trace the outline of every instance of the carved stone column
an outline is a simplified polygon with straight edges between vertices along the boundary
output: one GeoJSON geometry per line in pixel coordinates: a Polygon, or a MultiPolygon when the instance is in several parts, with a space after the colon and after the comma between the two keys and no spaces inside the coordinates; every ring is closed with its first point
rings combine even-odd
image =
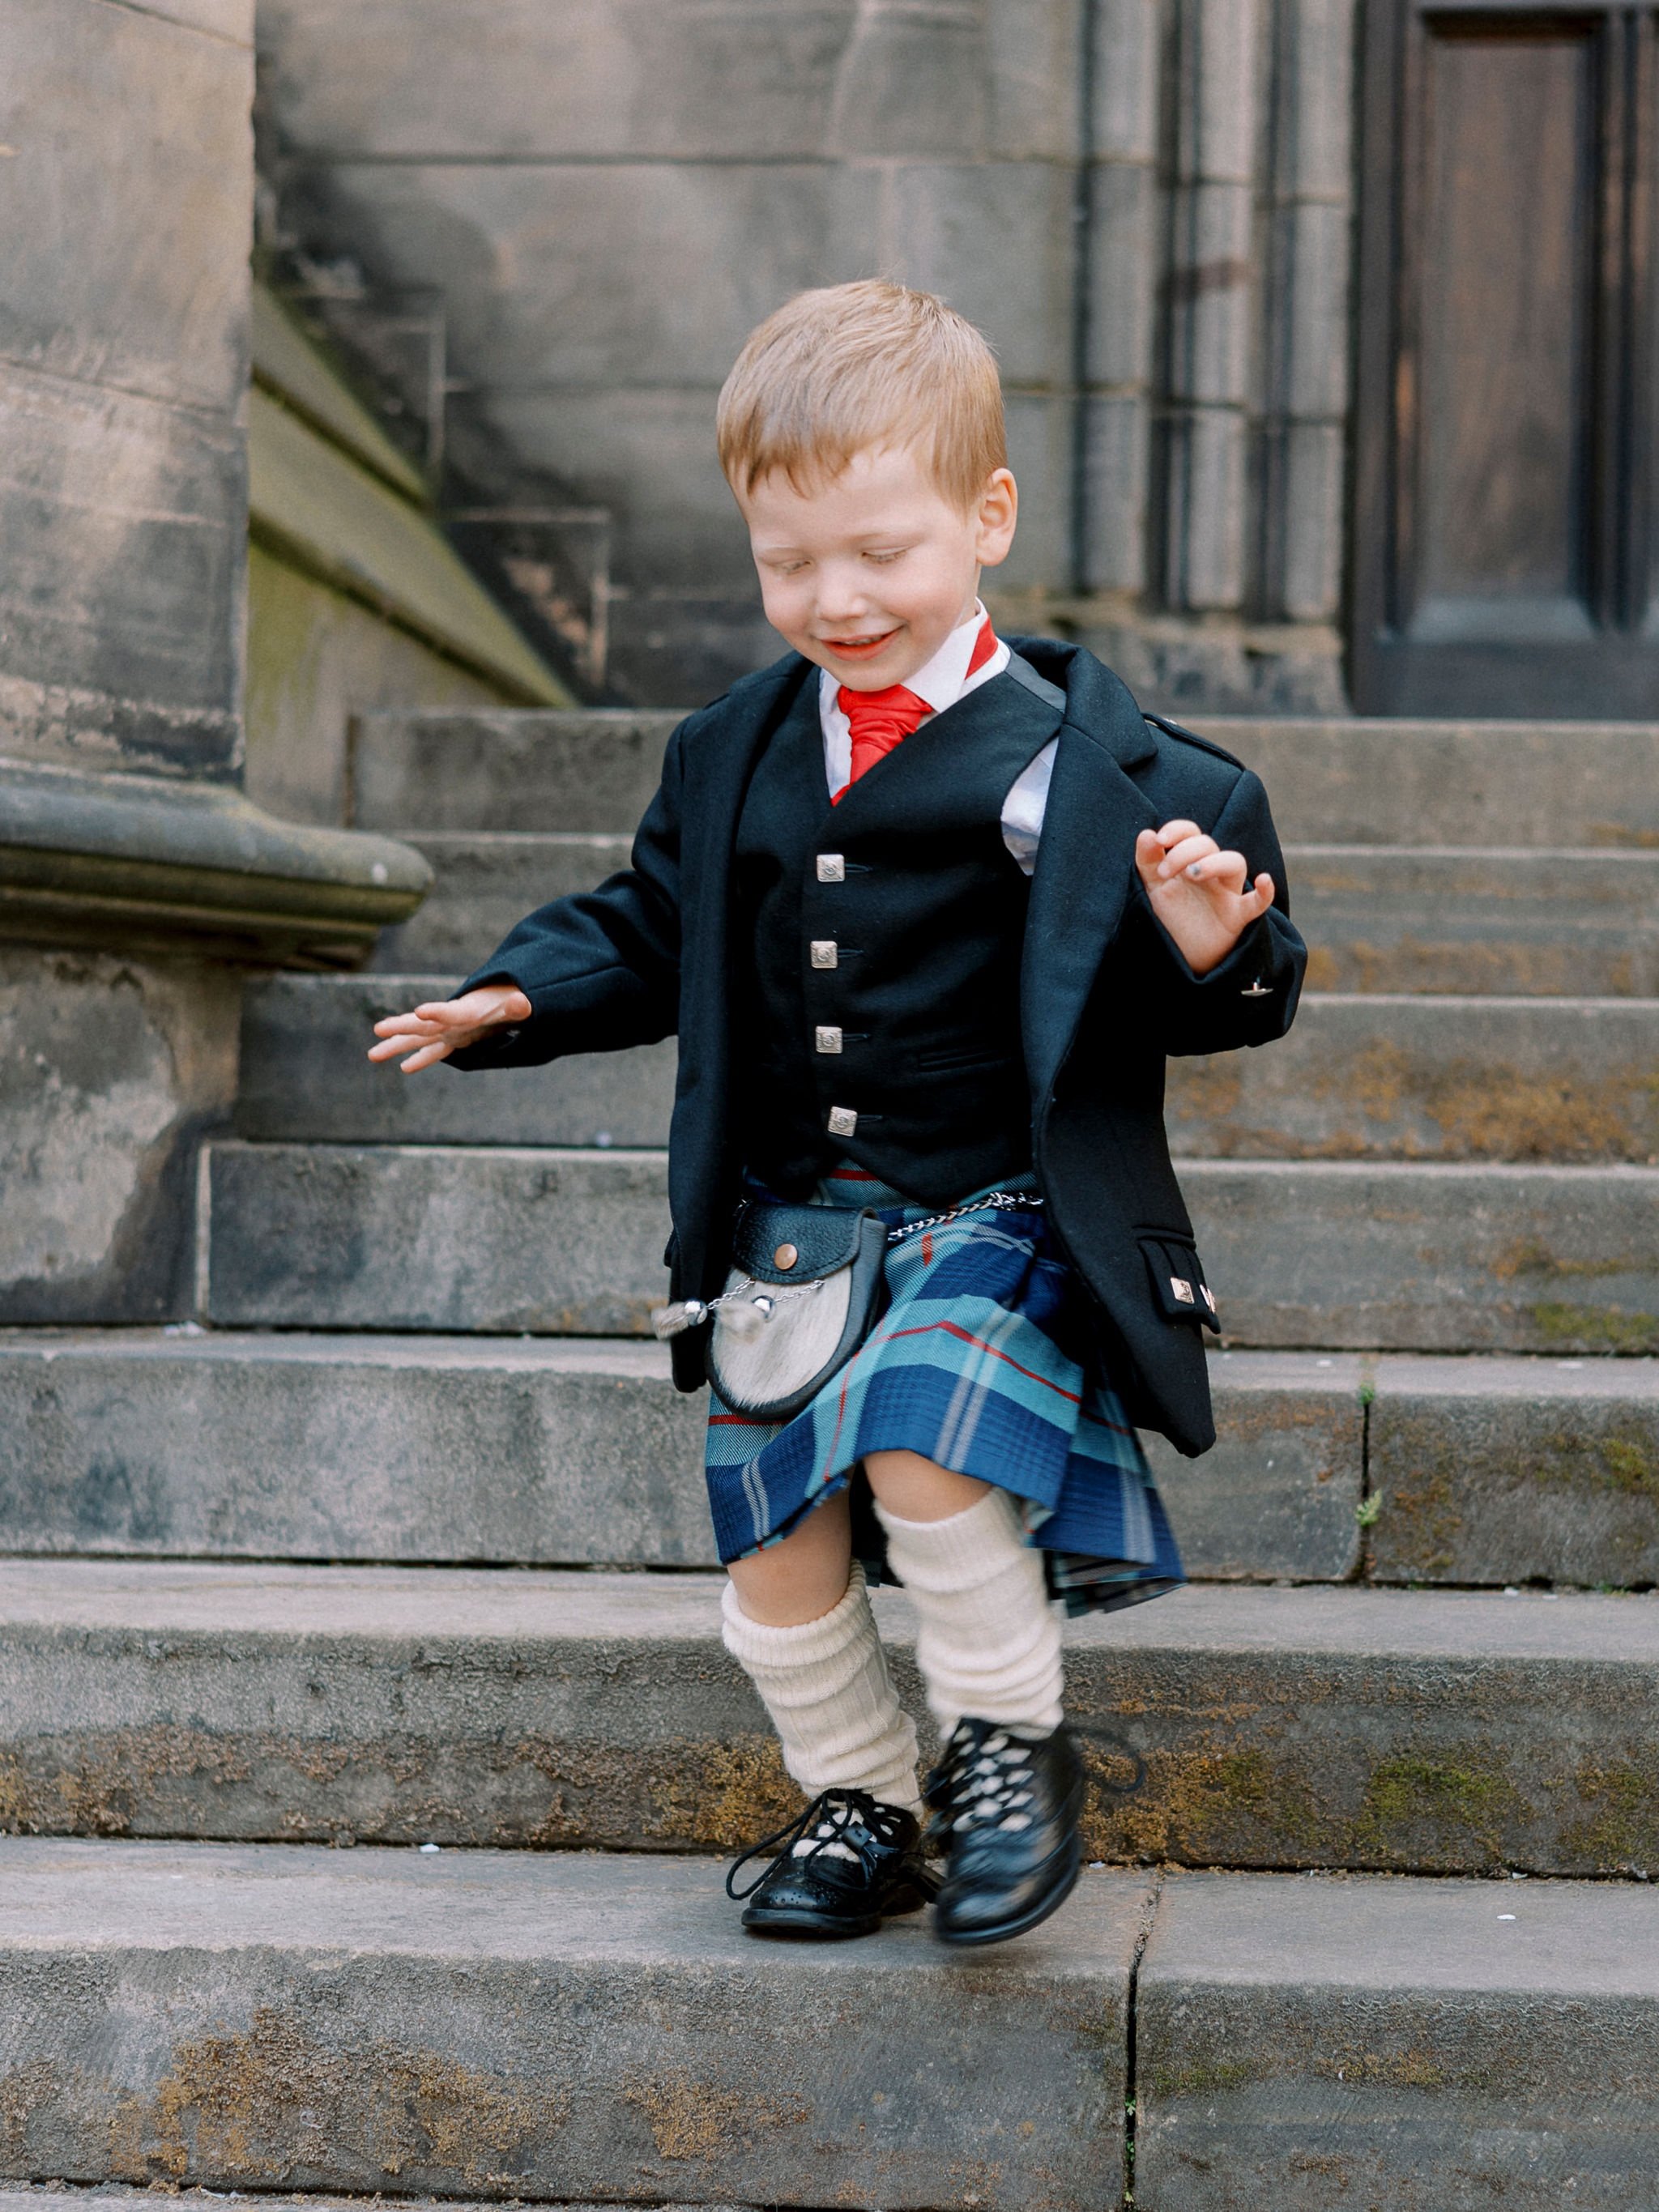
{"type": "Polygon", "coordinates": [[[252,0],[150,0],[143,8],[88,0],[0,0],[0,1322],[157,1321],[190,1310],[195,1146],[234,1097],[240,969],[255,964],[356,965],[380,927],[414,909],[428,878],[420,857],[390,841],[278,823],[242,795],[240,701],[252,164],[252,0]]]}

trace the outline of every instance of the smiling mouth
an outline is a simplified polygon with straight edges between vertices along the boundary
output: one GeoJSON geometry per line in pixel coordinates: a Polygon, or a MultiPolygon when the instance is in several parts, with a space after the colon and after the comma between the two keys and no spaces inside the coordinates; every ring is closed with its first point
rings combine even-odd
{"type": "Polygon", "coordinates": [[[886,644],[896,633],[896,629],[866,637],[853,638],[830,638],[821,641],[828,649],[839,655],[848,657],[867,657],[886,644]]]}

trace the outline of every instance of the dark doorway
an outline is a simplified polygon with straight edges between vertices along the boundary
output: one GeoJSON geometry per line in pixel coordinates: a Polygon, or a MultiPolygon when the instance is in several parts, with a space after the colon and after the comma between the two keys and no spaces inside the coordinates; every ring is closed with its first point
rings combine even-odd
{"type": "Polygon", "coordinates": [[[1655,248],[1651,215],[1659,94],[1658,7],[1546,11],[1503,0],[1450,10],[1413,0],[1373,0],[1367,36],[1362,193],[1360,374],[1354,514],[1352,676],[1358,710],[1394,714],[1659,718],[1659,501],[1656,501],[1655,248]]]}

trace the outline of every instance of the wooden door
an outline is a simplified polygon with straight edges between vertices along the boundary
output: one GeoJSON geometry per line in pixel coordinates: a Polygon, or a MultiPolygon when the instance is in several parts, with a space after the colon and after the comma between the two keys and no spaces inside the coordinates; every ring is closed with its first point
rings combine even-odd
{"type": "Polygon", "coordinates": [[[1504,0],[1450,10],[1417,0],[1373,0],[1367,40],[1362,191],[1358,417],[1352,522],[1352,679],[1359,711],[1397,714],[1659,718],[1659,504],[1654,483],[1659,416],[1654,387],[1656,284],[1652,220],[1659,5],[1550,11],[1504,0]]]}

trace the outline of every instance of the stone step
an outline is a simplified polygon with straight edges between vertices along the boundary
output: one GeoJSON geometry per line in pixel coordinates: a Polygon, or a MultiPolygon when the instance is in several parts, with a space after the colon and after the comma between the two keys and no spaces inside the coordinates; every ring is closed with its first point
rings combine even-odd
{"type": "Polygon", "coordinates": [[[1333,844],[1292,846],[1286,853],[1295,916],[1309,943],[1308,985],[1324,991],[1643,997],[1659,996],[1659,851],[1598,852],[1462,848],[1416,851],[1333,844]]]}
{"type": "MultiPolygon", "coordinates": [[[[701,1468],[705,1400],[673,1391],[663,1347],[623,1341],[97,1331],[0,1331],[0,1552],[456,1564],[713,1565],[701,1468]]],[[[1640,1586],[1659,1582],[1659,1364],[1648,1360],[1550,1360],[1231,1352],[1210,1362],[1219,1443],[1198,1462],[1146,1439],[1190,1571],[1199,1577],[1336,1581],[1362,1569],[1378,1582],[1640,1586]],[[1370,1522],[1361,1560],[1361,1501],[1370,1522]]]]}
{"type": "MultiPolygon", "coordinates": [[[[1258,770],[1267,786],[1282,837],[1294,842],[1659,848],[1659,725],[1480,722],[1200,717],[1195,726],[1258,770]]],[[[631,830],[650,800],[675,714],[392,709],[360,715],[354,738],[355,823],[399,834],[423,826],[454,831],[631,830]]]]}
{"type": "Polygon", "coordinates": [[[1203,717],[1194,726],[1254,769],[1267,785],[1281,836],[1286,842],[1659,849],[1659,723],[1444,722],[1390,718],[1331,720],[1203,717]]]}
{"type": "MultiPolygon", "coordinates": [[[[1182,1176],[1230,1342],[1265,1347],[1644,1353],[1659,1350],[1659,1169],[1303,1161],[1187,1160],[1182,1176]]],[[[650,1308],[665,1295],[665,1156],[652,1151],[248,1144],[228,1139],[204,1148],[207,1272],[202,1316],[219,1326],[613,1335],[646,1333],[650,1308]]]]}
{"type": "MultiPolygon", "coordinates": [[[[1656,1162],[1659,1148],[1659,1000],[1331,995],[1308,993],[1290,1036],[1268,1049],[1170,1062],[1165,1114],[1177,1154],[1237,1157],[1656,1162]]],[[[247,1139],[345,1142],[653,1146],[666,1144],[674,1077],[674,1042],[491,1074],[441,1073],[412,1080],[365,1058],[374,1021],[448,992],[453,975],[277,975],[251,982],[245,994],[237,1130],[247,1139]]]]}
{"type": "MultiPolygon", "coordinates": [[[[650,1342],[118,1331],[0,1333],[0,1552],[441,1563],[712,1566],[715,1562],[702,1472],[706,1400],[672,1389],[665,1349],[650,1342]]],[[[1358,1565],[1364,1453],[1363,1370],[1352,1358],[1237,1353],[1212,1362],[1220,1443],[1201,1463],[1182,1460],[1158,1439],[1149,1440],[1191,1571],[1203,1575],[1336,1579],[1358,1565]]],[[[1589,1519],[1573,1558],[1590,1562],[1579,1581],[1607,1581],[1614,1553],[1589,1519]]],[[[1644,1506],[1626,1499],[1618,1560],[1627,1571],[1649,1557],[1634,1534],[1644,1506]]],[[[1620,1398],[1617,1416],[1639,1427],[1643,1410],[1620,1398]]]]}
{"type": "Polygon", "coordinates": [[[629,865],[632,834],[548,834],[507,832],[481,834],[423,833],[420,842],[435,872],[433,889],[410,921],[382,932],[369,967],[380,973],[426,969],[447,971],[452,981],[474,969],[526,914],[557,897],[592,889],[612,872],[629,865]]]}
{"type": "MultiPolygon", "coordinates": [[[[1101,2212],[1128,2197],[1156,2212],[1329,2212],[1337,2201],[1380,2208],[1645,2206],[1659,2157],[1659,2100],[1638,2057],[1659,2028],[1659,1899],[1649,1886],[1089,1871],[1054,1922],[1012,1944],[963,1957],[935,1945],[919,1917],[853,1945],[759,1948],[744,1934],[708,1862],[16,1839],[0,1844],[0,1969],[9,1990],[4,2052],[19,2093],[4,2154],[12,2172],[166,2189],[189,2212],[252,2187],[274,2212],[298,2212],[295,2190],[530,2201],[1101,2212]]],[[[58,2184],[13,2195],[7,2212],[132,2204],[58,2184]]]]}
{"type": "Polygon", "coordinates": [[[1181,1874],[1164,1885],[1136,1981],[1134,2203],[1148,2212],[1553,2212],[1565,2204],[1636,2209],[1651,2203],[1659,2166],[1659,2106],[1651,2069],[1636,2057],[1659,2030],[1659,1896],[1649,1887],[1181,1874]]]}
{"type": "MultiPolygon", "coordinates": [[[[797,1803],[759,1702],[720,1641],[719,1575],[0,1560],[0,1759],[4,1826],[26,1832],[675,1850],[738,1847],[780,1824],[797,1803]]],[[[1066,1624],[1067,1703],[1097,1781],[1085,1817],[1091,1857],[1206,1865],[1644,1876],[1659,1867],[1659,1597],[1194,1586],[1125,1613],[1066,1624]],[[1122,1795],[1135,1756],[1146,1763],[1144,1786],[1122,1795]]],[[[902,1696],[920,1715],[912,1613],[902,1592],[881,1591],[877,1606],[902,1696]]]]}
{"type": "Polygon", "coordinates": [[[237,2190],[329,2190],[532,2201],[925,2208],[983,2204],[1016,2212],[1100,2212],[1121,2190],[1128,1982],[1152,1886],[1143,1875],[1091,1871],[1054,1925],[985,1957],[948,1954],[915,1918],[860,1944],[757,1947],[707,1861],[15,1839],[0,1842],[0,1974],[7,1990],[1,2058],[13,2100],[3,2154],[12,2173],[237,2190]]]}
{"type": "Polygon", "coordinates": [[[453,972],[329,977],[275,975],[250,981],[244,993],[237,1130],[249,1139],[525,1146],[653,1147],[667,1144],[678,1050],[674,1041],[619,1053],[573,1057],[536,1069],[468,1073],[441,1068],[407,1079],[397,1067],[368,1061],[375,1021],[451,993],[453,972]],[[319,981],[347,988],[318,992],[301,988],[319,981]]]}
{"type": "MultiPolygon", "coordinates": [[[[1357,844],[1291,845],[1286,853],[1294,915],[1310,946],[1310,985],[1328,991],[1659,996],[1659,852],[1400,848],[1357,844]]],[[[411,920],[384,933],[372,963],[378,972],[427,970],[459,976],[477,966],[526,913],[557,896],[591,888],[629,860],[628,836],[409,833],[434,871],[434,888],[411,920]]]]}
{"type": "Polygon", "coordinates": [[[352,821],[357,826],[397,823],[459,833],[528,830],[632,832],[656,791],[666,740],[681,716],[678,713],[623,710],[544,711],[392,708],[359,714],[353,720],[350,739],[352,821]]]}

